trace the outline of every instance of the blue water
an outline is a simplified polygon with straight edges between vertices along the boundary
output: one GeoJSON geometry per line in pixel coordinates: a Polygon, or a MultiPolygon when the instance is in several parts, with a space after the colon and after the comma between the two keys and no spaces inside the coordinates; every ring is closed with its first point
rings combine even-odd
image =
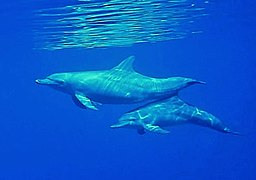
{"type": "Polygon", "coordinates": [[[1,2],[0,15],[1,24],[0,33],[0,55],[1,59],[0,70],[1,79],[0,98],[0,180],[59,180],[102,179],[132,179],[193,180],[204,179],[215,180],[219,179],[232,180],[254,180],[256,176],[256,160],[255,156],[256,148],[256,125],[255,121],[256,111],[255,79],[256,75],[255,49],[256,33],[255,2],[248,0],[211,1],[208,11],[210,15],[198,21],[198,25],[204,33],[178,40],[153,43],[136,44],[130,47],[113,47],[102,49],[66,49],[54,51],[40,50],[33,50],[34,45],[33,32],[33,10],[43,7],[57,6],[68,1],[43,2],[25,1],[1,2]],[[181,76],[193,77],[208,82],[205,86],[193,86],[181,92],[181,96],[188,102],[214,114],[234,129],[241,132],[243,136],[235,136],[214,131],[210,129],[189,125],[172,127],[170,135],[147,134],[140,136],[135,131],[128,129],[120,129],[114,130],[109,128],[122,114],[139,105],[103,105],[98,112],[80,109],[74,105],[69,96],[45,87],[35,85],[34,80],[55,72],[106,69],[113,67],[129,55],[136,55],[134,67],[137,71],[143,74],[156,77],[181,76]]]}

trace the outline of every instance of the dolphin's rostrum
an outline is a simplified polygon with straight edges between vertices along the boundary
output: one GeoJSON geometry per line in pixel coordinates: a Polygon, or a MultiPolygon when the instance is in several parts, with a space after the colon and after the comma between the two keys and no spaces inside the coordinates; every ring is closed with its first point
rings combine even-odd
{"type": "Polygon", "coordinates": [[[44,79],[40,79],[36,80],[36,83],[46,85],[71,95],[73,100],[79,107],[97,110],[97,105],[102,103],[109,104],[124,104],[148,101],[152,101],[157,99],[168,98],[175,95],[182,89],[194,84],[204,84],[204,82],[189,78],[180,77],[160,78],[154,78],[145,76],[136,72],[133,68],[134,56],[130,56],[115,67],[109,70],[76,72],[59,73],[53,74],[44,79]]]}
{"type": "Polygon", "coordinates": [[[233,131],[229,128],[221,121],[217,118],[211,114],[205,111],[201,110],[194,106],[188,104],[181,100],[178,96],[176,96],[162,100],[153,102],[126,113],[120,117],[119,122],[111,126],[113,128],[132,128],[137,129],[138,134],[143,134],[147,131],[152,132],[163,134],[169,133],[169,131],[163,128],[168,126],[172,126],[174,125],[187,123],[194,124],[206,127],[222,132],[226,133],[239,134],[239,133],[233,131]]]}

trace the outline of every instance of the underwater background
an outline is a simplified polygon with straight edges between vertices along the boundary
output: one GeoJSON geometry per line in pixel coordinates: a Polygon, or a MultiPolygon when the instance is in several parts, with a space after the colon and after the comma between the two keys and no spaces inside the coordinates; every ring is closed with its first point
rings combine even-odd
{"type": "MultiPolygon", "coordinates": [[[[0,72],[1,77],[0,94],[0,180],[7,180],[104,179],[171,179],[184,180],[203,179],[254,180],[256,176],[256,125],[255,121],[256,111],[256,80],[256,45],[256,2],[249,0],[211,0],[206,2],[204,11],[206,15],[197,19],[193,27],[198,29],[201,33],[189,34],[182,38],[148,42],[134,43],[123,46],[63,48],[57,50],[42,48],[38,48],[37,43],[42,35],[44,24],[38,22],[38,10],[77,4],[83,2],[63,0],[47,1],[16,0],[1,2],[0,13],[1,22],[0,35],[1,43],[0,51],[1,55],[0,72]],[[94,70],[109,69],[131,55],[135,55],[136,59],[134,65],[135,70],[145,75],[156,77],[185,76],[205,81],[207,85],[197,85],[187,88],[180,93],[181,97],[188,102],[214,114],[234,130],[241,132],[241,136],[225,134],[206,128],[190,125],[174,126],[170,128],[171,133],[167,135],[148,133],[142,136],[130,129],[120,129],[114,130],[109,127],[117,121],[122,114],[138,106],[138,104],[126,105],[102,105],[99,111],[83,110],[74,105],[70,97],[49,88],[39,86],[35,84],[35,79],[57,72],[94,70]]],[[[198,3],[197,0],[188,3],[198,3]]]]}

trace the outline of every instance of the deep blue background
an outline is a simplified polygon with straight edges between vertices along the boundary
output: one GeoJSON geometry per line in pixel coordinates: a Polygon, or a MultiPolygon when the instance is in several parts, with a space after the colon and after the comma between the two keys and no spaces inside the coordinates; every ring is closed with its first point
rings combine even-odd
{"type": "Polygon", "coordinates": [[[1,2],[0,13],[1,26],[0,31],[0,113],[0,179],[7,180],[106,179],[176,179],[180,180],[203,179],[254,180],[256,176],[256,129],[255,117],[256,113],[256,84],[255,80],[256,74],[256,43],[255,2],[248,0],[211,1],[208,11],[210,15],[200,20],[198,25],[205,32],[182,40],[177,40],[152,44],[141,44],[123,48],[93,49],[77,49],[53,51],[41,51],[33,50],[33,37],[32,10],[40,5],[45,7],[58,5],[59,1],[55,1],[56,4],[16,0],[11,2],[1,2]],[[94,70],[111,68],[130,55],[136,55],[135,69],[144,74],[157,77],[180,76],[187,76],[206,81],[208,85],[202,86],[194,86],[186,89],[181,94],[185,100],[214,114],[235,130],[239,131],[244,135],[238,136],[224,134],[205,128],[189,125],[180,126],[171,128],[171,133],[164,136],[150,133],[140,136],[134,131],[127,129],[112,130],[108,127],[115,122],[121,114],[139,105],[107,105],[101,106],[98,112],[80,109],[76,107],[68,96],[46,87],[35,85],[34,80],[55,72],[83,70],[94,70]]]}

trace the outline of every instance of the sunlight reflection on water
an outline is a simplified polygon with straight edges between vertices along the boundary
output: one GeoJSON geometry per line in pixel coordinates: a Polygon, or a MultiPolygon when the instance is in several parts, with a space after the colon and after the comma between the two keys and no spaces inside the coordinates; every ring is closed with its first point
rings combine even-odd
{"type": "Polygon", "coordinates": [[[101,2],[83,0],[79,0],[84,2],[83,4],[66,6],[64,7],[44,9],[36,11],[35,22],[35,49],[41,49],[54,50],[68,48],[79,48],[112,47],[129,46],[136,43],[147,42],[153,42],[184,38],[190,34],[195,34],[201,32],[199,28],[195,30],[190,27],[198,18],[206,15],[205,11],[204,2],[199,5],[187,0],[113,0],[101,2]]]}

